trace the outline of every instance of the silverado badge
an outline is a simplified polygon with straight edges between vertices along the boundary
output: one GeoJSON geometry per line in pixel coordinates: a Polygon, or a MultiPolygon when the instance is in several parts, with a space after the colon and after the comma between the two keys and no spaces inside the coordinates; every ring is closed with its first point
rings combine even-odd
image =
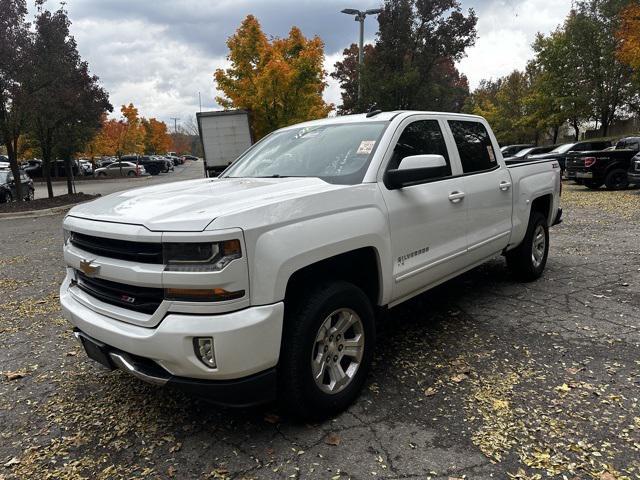
{"type": "Polygon", "coordinates": [[[90,277],[96,275],[99,271],[101,266],[92,264],[93,260],[82,260],[81,259],[79,268],[85,275],[90,276],[90,277]]]}

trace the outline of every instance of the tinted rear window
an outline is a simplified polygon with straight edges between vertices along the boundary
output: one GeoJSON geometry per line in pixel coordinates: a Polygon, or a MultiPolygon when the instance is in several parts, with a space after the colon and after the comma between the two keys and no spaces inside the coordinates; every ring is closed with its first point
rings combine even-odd
{"type": "Polygon", "coordinates": [[[497,163],[495,154],[489,134],[484,125],[478,122],[470,121],[457,121],[450,120],[449,122],[460,157],[464,173],[469,173],[485,171],[497,167],[497,163]]]}

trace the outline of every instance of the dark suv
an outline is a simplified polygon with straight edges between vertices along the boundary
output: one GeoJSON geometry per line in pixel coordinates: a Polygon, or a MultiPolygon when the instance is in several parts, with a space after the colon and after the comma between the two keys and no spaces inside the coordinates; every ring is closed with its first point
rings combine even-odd
{"type": "MultiPolygon", "coordinates": [[[[0,169],[0,203],[4,203],[13,201],[17,195],[16,182],[15,184],[13,173],[7,169],[0,169]]],[[[24,200],[30,200],[34,199],[35,193],[33,182],[25,173],[21,173],[20,178],[24,200]]]]}

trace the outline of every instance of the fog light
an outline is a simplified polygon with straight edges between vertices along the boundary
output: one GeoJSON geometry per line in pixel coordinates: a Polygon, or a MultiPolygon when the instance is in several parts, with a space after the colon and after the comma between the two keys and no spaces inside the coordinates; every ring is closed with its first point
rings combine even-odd
{"type": "Polygon", "coordinates": [[[212,368],[216,368],[216,364],[214,348],[213,339],[212,337],[195,337],[194,340],[194,349],[197,357],[208,367],[212,368]]]}

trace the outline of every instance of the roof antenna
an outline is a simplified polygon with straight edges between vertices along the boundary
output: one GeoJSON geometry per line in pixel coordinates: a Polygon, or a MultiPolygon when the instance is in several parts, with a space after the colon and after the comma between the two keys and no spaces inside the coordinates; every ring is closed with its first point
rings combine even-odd
{"type": "Polygon", "coordinates": [[[366,118],[370,118],[379,114],[380,113],[382,113],[382,110],[378,109],[377,108],[377,104],[375,103],[373,103],[370,107],[367,114],[366,113],[366,118]]]}

